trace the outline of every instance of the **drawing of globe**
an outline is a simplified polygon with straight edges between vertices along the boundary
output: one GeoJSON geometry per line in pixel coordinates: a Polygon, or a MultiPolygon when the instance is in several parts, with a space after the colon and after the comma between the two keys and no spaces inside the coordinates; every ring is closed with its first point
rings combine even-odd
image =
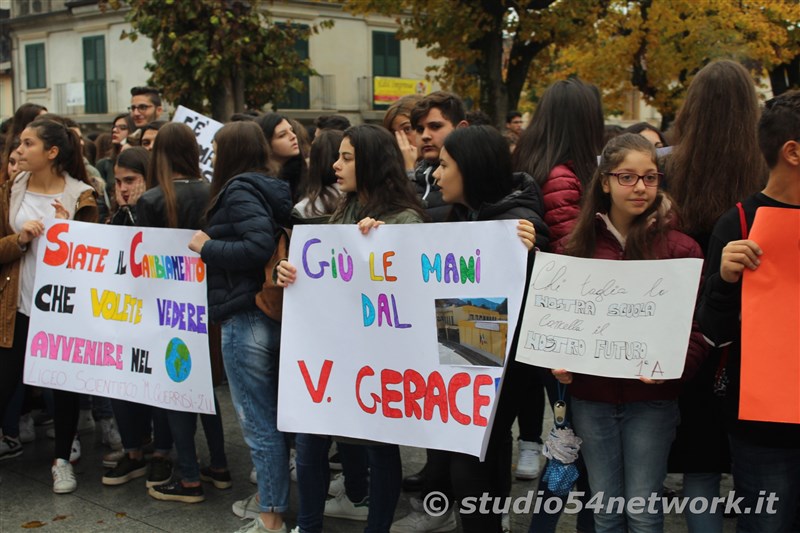
{"type": "Polygon", "coordinates": [[[165,362],[167,372],[170,378],[175,382],[182,382],[187,379],[190,374],[192,365],[190,352],[185,343],[180,338],[174,338],[167,344],[165,362]]]}

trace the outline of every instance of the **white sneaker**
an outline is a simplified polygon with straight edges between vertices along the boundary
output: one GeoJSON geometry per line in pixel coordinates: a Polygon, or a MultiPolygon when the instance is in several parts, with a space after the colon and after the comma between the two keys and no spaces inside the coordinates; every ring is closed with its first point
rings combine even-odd
{"type": "Polygon", "coordinates": [[[236,533],[287,533],[287,527],[285,521],[280,528],[276,530],[272,529],[267,529],[259,517],[257,517],[248,524],[239,529],[236,533]]]}
{"type": "Polygon", "coordinates": [[[72,443],[69,461],[70,463],[74,464],[80,460],[81,456],[81,445],[77,435],[75,435],[72,443]]]}
{"type": "Polygon", "coordinates": [[[257,485],[257,472],[255,467],[253,467],[250,472],[249,481],[253,484],[257,485]]]}
{"type": "Polygon", "coordinates": [[[34,419],[29,413],[20,417],[19,422],[19,438],[21,443],[29,443],[34,441],[36,437],[34,419]]]}
{"type": "Polygon", "coordinates": [[[102,443],[108,445],[113,450],[121,450],[122,446],[121,437],[117,428],[115,419],[113,418],[105,418],[100,420],[100,424],[102,433],[102,443]]]}
{"type": "Polygon", "coordinates": [[[23,448],[20,439],[7,436],[3,436],[0,440],[0,460],[8,459],[19,456],[23,453],[23,448]]]}
{"type": "Polygon", "coordinates": [[[94,432],[95,428],[95,422],[92,415],[91,410],[85,409],[87,410],[80,410],[77,429],[78,433],[90,432],[94,432]]]}
{"type": "Polygon", "coordinates": [[[297,477],[296,454],[296,450],[290,450],[289,468],[290,478],[292,482],[297,482],[298,478],[297,477]]]}
{"type": "Polygon", "coordinates": [[[256,493],[242,500],[237,501],[236,500],[232,506],[232,510],[235,515],[243,519],[251,519],[258,518],[260,513],[260,508],[257,499],[257,493],[256,493]]]}
{"type": "Polygon", "coordinates": [[[56,464],[51,467],[51,471],[53,478],[53,493],[62,494],[70,493],[76,490],[77,486],[77,481],[75,477],[72,465],[69,462],[62,459],[57,459],[56,464]]]}
{"type": "Polygon", "coordinates": [[[45,433],[46,437],[47,437],[51,439],[55,439],[55,432],[54,425],[50,427],[46,428],[45,433]]]}
{"type": "Polygon", "coordinates": [[[326,501],[324,512],[324,516],[340,518],[358,521],[367,521],[369,511],[368,500],[366,497],[360,502],[356,503],[351,501],[343,491],[335,497],[326,501]]]}
{"type": "Polygon", "coordinates": [[[523,480],[530,480],[538,478],[541,470],[541,464],[540,460],[541,454],[541,444],[533,442],[523,441],[519,441],[519,457],[515,472],[515,478],[523,480]]]}
{"type": "Polygon", "coordinates": [[[337,473],[331,481],[329,485],[328,492],[329,496],[336,497],[340,494],[344,493],[345,489],[344,482],[344,473],[337,473]]]}
{"type": "Polygon", "coordinates": [[[393,523],[390,530],[391,533],[437,533],[448,532],[456,529],[457,525],[455,515],[452,509],[441,516],[434,517],[426,513],[420,500],[416,498],[411,498],[410,503],[413,511],[405,517],[393,523]]]}

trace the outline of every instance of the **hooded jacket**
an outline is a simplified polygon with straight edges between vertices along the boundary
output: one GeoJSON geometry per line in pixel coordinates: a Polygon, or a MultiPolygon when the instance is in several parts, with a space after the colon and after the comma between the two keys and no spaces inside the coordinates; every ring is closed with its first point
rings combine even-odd
{"type": "Polygon", "coordinates": [[[544,207],[541,190],[532,177],[524,172],[513,173],[512,185],[514,189],[506,196],[495,203],[482,203],[475,212],[463,206],[459,205],[452,207],[451,220],[466,221],[509,220],[524,219],[533,223],[536,231],[536,248],[545,251],[549,249],[550,235],[548,227],[544,221],[544,207]]]}
{"type": "Polygon", "coordinates": [[[261,289],[264,279],[264,267],[274,252],[276,228],[280,226],[289,226],[293,204],[289,183],[283,180],[263,174],[250,172],[239,175],[231,179],[218,194],[208,212],[208,223],[206,232],[211,239],[204,244],[200,255],[208,267],[207,289],[210,319],[216,323],[237,313],[256,309],[255,296],[261,289]]]}

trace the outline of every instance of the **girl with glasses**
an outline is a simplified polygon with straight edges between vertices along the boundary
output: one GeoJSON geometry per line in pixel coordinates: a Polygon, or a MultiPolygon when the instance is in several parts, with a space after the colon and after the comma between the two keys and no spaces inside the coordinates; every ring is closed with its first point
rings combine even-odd
{"type": "MultiPolygon", "coordinates": [[[[683,377],[679,380],[623,379],[574,374],[564,370],[552,370],[559,382],[570,385],[572,420],[577,435],[584,440],[581,449],[586,466],[591,493],[601,498],[605,509],[610,498],[647,498],[661,492],[667,469],[667,459],[679,419],[677,400],[682,381],[694,375],[707,354],[708,346],[693,323],[683,377]]],[[[688,236],[673,229],[677,217],[668,198],[659,188],[660,176],[657,171],[655,146],[639,134],[624,134],[611,140],[603,151],[599,165],[588,188],[575,228],[566,240],[563,252],[576,257],[625,260],[703,258],[699,245],[688,236]]],[[[594,519],[597,533],[618,531],[647,532],[663,530],[663,513],[660,506],[642,513],[596,513],[594,519]]]]}

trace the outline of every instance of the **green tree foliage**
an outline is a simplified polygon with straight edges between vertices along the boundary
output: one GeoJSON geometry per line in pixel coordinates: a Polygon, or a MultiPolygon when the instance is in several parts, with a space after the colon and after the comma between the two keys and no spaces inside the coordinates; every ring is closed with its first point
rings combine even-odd
{"type": "MultiPolygon", "coordinates": [[[[308,28],[290,24],[274,24],[268,11],[257,1],[217,0],[104,0],[105,7],[129,8],[126,17],[134,31],[123,33],[121,37],[136,40],[140,34],[152,40],[154,62],[145,65],[152,74],[149,83],[159,88],[166,99],[173,103],[211,114],[216,120],[225,121],[235,112],[242,111],[245,107],[260,108],[267,103],[282,101],[290,88],[303,89],[300,77],[314,74],[307,60],[300,60],[293,43],[319,31],[318,27],[308,28]]],[[[325,21],[320,27],[330,27],[332,22],[325,21]]]]}
{"type": "Polygon", "coordinates": [[[503,124],[506,112],[516,107],[532,61],[542,51],[552,45],[562,46],[589,31],[601,13],[603,2],[580,0],[352,0],[345,2],[345,8],[356,14],[378,13],[395,17],[401,26],[398,39],[414,39],[419,47],[428,48],[430,57],[445,59],[443,67],[429,67],[439,83],[461,95],[476,100],[481,110],[489,114],[497,125],[503,124]]]}
{"type": "MultiPolygon", "coordinates": [[[[721,2],[717,0],[611,0],[604,16],[581,38],[562,48],[552,47],[538,58],[528,78],[535,94],[539,94],[548,83],[575,74],[603,89],[606,110],[613,113],[622,110],[633,89],[638,89],[647,103],[656,108],[663,115],[662,128],[666,127],[674,118],[692,78],[701,68],[714,59],[725,58],[737,60],[749,68],[758,80],[773,71],[777,79],[785,66],[791,72],[792,60],[797,67],[800,44],[797,25],[800,20],[800,3],[795,0],[742,0],[734,2],[721,2]]],[[[776,87],[776,92],[787,89],[776,87]]]]}

